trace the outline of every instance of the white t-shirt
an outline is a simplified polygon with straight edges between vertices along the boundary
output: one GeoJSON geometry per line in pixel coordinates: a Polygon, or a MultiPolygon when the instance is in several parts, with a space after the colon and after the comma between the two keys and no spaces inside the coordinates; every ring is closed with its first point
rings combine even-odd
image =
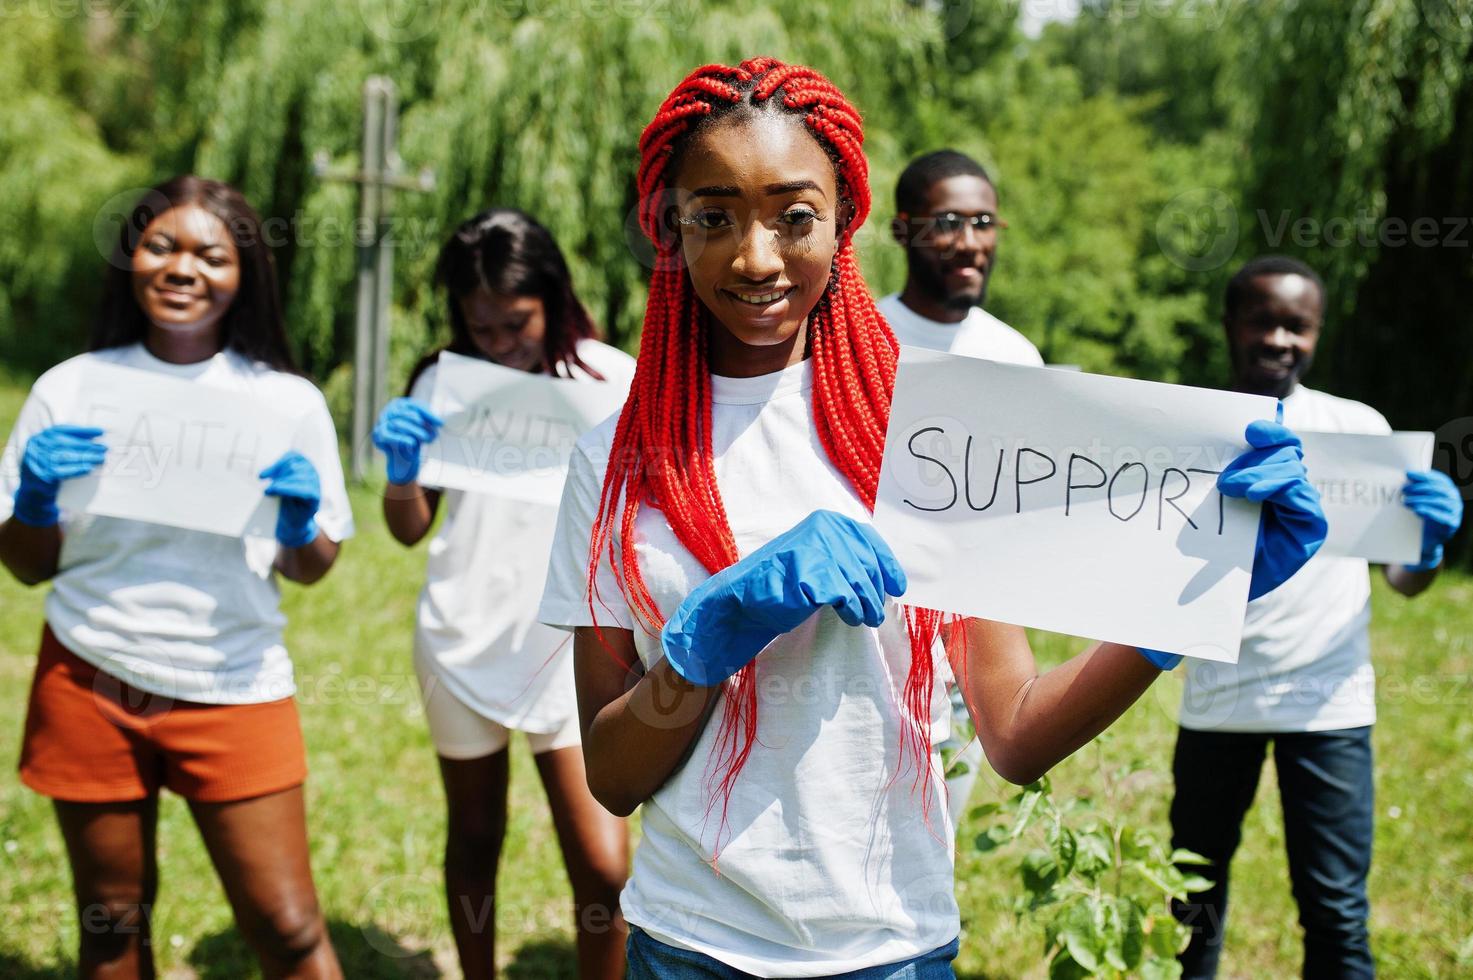
{"type": "MultiPolygon", "coordinates": [[[[685,765],[643,805],[643,835],[621,903],[627,919],[664,943],[698,951],[755,976],[822,977],[911,958],[946,944],[959,934],[949,822],[935,744],[930,755],[931,778],[923,790],[912,790],[913,766],[898,774],[902,728],[899,699],[912,657],[903,616],[893,599],[880,629],[849,628],[828,608],[770,644],[756,660],[759,728],[756,743],[730,797],[726,833],[716,856],[721,814],[709,777],[726,701],[721,699],[685,765]],[[922,816],[922,792],[931,794],[929,827],[922,816]]],[[[867,522],[871,516],[820,445],[812,413],[812,372],[808,363],[747,380],[712,376],[711,431],[717,481],[739,553],[745,556],[817,509],[830,509],[867,522]]],[[[592,625],[586,589],[589,540],[615,424],[612,418],[580,440],[564,491],[540,620],[564,628],[592,625]]],[[[634,546],[648,589],[666,618],[707,572],[677,540],[659,510],[644,505],[638,512],[634,546]]],[[[632,628],[638,654],[647,668],[662,656],[657,637],[636,626],[606,557],[599,569],[599,625],[632,628]]],[[[938,673],[930,711],[934,744],[947,736],[949,708],[938,673]]]]}
{"type": "MultiPolygon", "coordinates": [[[[1362,559],[1317,555],[1278,589],[1248,604],[1238,664],[1234,665],[1192,659],[1186,660],[1186,682],[1179,723],[1188,729],[1236,732],[1309,732],[1361,727],[1375,723],[1374,673],[1369,656],[1370,586],[1367,562],[1362,559]]],[[[1387,419],[1367,405],[1299,386],[1284,401],[1284,424],[1292,429],[1369,434],[1391,433],[1387,419]]]]}
{"type": "MultiPolygon", "coordinates": [[[[47,622],[65,647],[99,669],[143,691],[190,701],[223,704],[259,703],[289,697],[295,692],[291,661],[282,640],[283,617],[273,566],[279,550],[274,536],[236,538],[130,520],[62,512],[62,554],[45,605],[47,622]]],[[[338,542],[353,534],[353,520],[345,488],[335,430],[323,396],[309,380],[254,363],[231,350],[190,366],[159,361],[139,344],[76,356],[52,368],[34,383],[7,444],[0,472],[0,519],[10,518],[24,447],[31,436],[53,425],[78,421],[74,407],[83,370],[92,361],[154,372],[255,397],[278,414],[299,421],[292,445],[317,468],[323,499],[316,519],[323,534],[338,542]]]]}
{"type": "MultiPolygon", "coordinates": [[[[557,516],[557,504],[536,504],[456,490],[442,492],[443,521],[429,548],[427,579],[418,602],[415,656],[462,704],[511,729],[539,733],[555,732],[576,712],[571,643],[567,633],[538,623],[535,616],[545,580],[557,516]]],[[[633,375],[634,359],[621,351],[592,339],[579,342],[577,356],[611,383],[627,387],[633,375]]],[[[416,381],[410,396],[430,404],[438,367],[431,365],[416,381]]],[[[574,367],[574,376],[592,383],[600,383],[574,367]]]]}
{"type": "Polygon", "coordinates": [[[1031,366],[1044,366],[1044,360],[1034,344],[1022,334],[979,307],[973,307],[965,319],[957,323],[941,323],[924,317],[905,306],[898,293],[884,297],[876,303],[901,344],[960,355],[1031,366]]]}

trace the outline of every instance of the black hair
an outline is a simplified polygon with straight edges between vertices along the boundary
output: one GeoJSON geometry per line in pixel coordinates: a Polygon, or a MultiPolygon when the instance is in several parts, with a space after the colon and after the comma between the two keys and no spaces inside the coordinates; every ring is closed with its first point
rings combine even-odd
{"type": "Polygon", "coordinates": [[[1264,276],[1299,275],[1313,282],[1318,290],[1322,308],[1326,299],[1325,286],[1319,274],[1304,262],[1291,257],[1279,255],[1266,255],[1253,258],[1236,271],[1227,284],[1224,299],[1224,318],[1229,321],[1233,320],[1246,297],[1253,279],[1264,276]]]}
{"type": "Polygon", "coordinates": [[[285,332],[273,257],[265,242],[259,216],[237,189],[223,182],[186,174],[172,178],[144,192],[120,229],[110,257],[101,300],[94,322],[89,350],[96,351],[144,341],[150,323],[135,299],[132,281],[133,257],[145,229],[160,215],[176,207],[196,205],[221,220],[229,232],[238,252],[240,271],[239,289],[219,324],[223,347],[282,372],[297,373],[285,332]]]}
{"type": "Polygon", "coordinates": [[[512,208],[492,208],[462,222],[441,249],[435,266],[434,283],[447,291],[447,307],[452,336],[449,344],[423,358],[411,373],[408,386],[411,391],[417,378],[446,350],[467,356],[479,356],[457,301],[481,287],[502,295],[539,297],[543,304],[546,324],[541,370],[550,375],[571,376],[573,365],[597,379],[603,376],[580,360],[576,349],[579,341],[596,336],[595,324],[573,289],[571,275],[562,252],[551,232],[525,212],[512,208]]]}
{"type": "Polygon", "coordinates": [[[933,185],[942,180],[958,176],[976,176],[992,187],[992,180],[980,163],[963,153],[950,149],[942,149],[922,155],[911,161],[898,178],[895,191],[895,205],[898,213],[912,213],[925,205],[926,194],[933,185]]]}

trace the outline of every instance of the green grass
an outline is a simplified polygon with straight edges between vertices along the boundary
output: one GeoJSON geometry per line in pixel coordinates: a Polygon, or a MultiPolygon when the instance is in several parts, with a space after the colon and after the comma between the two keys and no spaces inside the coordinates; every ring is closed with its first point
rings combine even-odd
{"type": "MultiPolygon", "coordinates": [[[[444,820],[441,791],[409,658],[414,600],[422,580],[424,552],[401,549],[384,531],[372,492],[353,494],[359,529],[330,578],[310,590],[285,586],[289,641],[299,673],[301,711],[310,753],[309,813],[316,877],[335,941],[350,978],[457,975],[437,879],[444,820]]],[[[1473,778],[1465,760],[1473,738],[1473,578],[1449,575],[1428,595],[1408,603],[1377,583],[1373,641],[1383,693],[1377,733],[1377,842],[1371,889],[1373,942],[1385,977],[1473,976],[1473,778]]],[[[0,779],[0,977],[69,976],[76,939],[65,854],[48,803],[11,776],[0,779]]],[[[498,921],[505,976],[526,979],[572,976],[570,899],[544,800],[522,743],[515,742],[511,817],[501,879],[498,921]]],[[[162,885],[154,920],[160,970],[164,975],[221,978],[253,975],[251,956],[233,931],[228,907],[184,805],[166,794],[159,835],[162,885]]],[[[1286,977],[1298,972],[1299,940],[1283,854],[1283,830],[1270,768],[1249,817],[1233,877],[1235,898],[1223,976],[1286,977]]],[[[1113,791],[1137,822],[1165,832],[1178,677],[1172,674],[1121,720],[1099,747],[1088,747],[1053,773],[1057,793],[1101,794],[1106,774],[1128,759],[1144,757],[1152,766],[1113,791]]],[[[1014,855],[977,855],[965,845],[979,828],[963,827],[957,869],[964,935],[958,973],[964,977],[1041,976],[1042,935],[1013,919],[1014,855]]],[[[16,759],[45,594],[0,576],[0,727],[8,759],[16,759]]],[[[8,432],[25,388],[0,383],[0,431],[8,432]]],[[[1035,645],[1049,662],[1077,645],[1064,637],[1038,636],[1035,645]]],[[[1003,797],[1011,788],[985,770],[974,802],[1003,797]]]]}

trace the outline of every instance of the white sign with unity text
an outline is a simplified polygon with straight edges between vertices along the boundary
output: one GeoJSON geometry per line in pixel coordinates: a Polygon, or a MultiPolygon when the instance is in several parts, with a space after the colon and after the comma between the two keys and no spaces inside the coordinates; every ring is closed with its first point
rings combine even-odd
{"type": "Polygon", "coordinates": [[[439,357],[431,408],[445,423],[437,438],[425,447],[419,481],[424,485],[484,493],[535,503],[558,504],[571,455],[578,437],[621,407],[628,392],[627,385],[558,378],[511,369],[482,360],[444,352],[439,357]]]}

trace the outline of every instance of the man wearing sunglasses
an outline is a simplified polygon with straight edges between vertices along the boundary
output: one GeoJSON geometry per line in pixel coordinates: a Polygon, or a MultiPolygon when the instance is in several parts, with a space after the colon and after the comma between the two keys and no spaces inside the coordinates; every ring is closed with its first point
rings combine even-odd
{"type": "MultiPolygon", "coordinates": [[[[996,190],[983,167],[967,155],[945,148],[916,158],[905,168],[897,183],[893,235],[907,255],[907,280],[903,291],[882,298],[877,304],[901,344],[1005,362],[1041,366],[1045,363],[1037,349],[1025,336],[982,309],[995,260],[999,231],[1007,225],[999,219],[996,190]]],[[[954,827],[959,824],[982,762],[982,749],[972,730],[970,716],[955,684],[948,685],[952,706],[952,732],[940,749],[947,768],[948,807],[954,827]]]]}
{"type": "Polygon", "coordinates": [[[916,158],[903,171],[896,186],[896,215],[891,231],[907,255],[907,280],[903,291],[880,299],[878,306],[902,344],[1000,361],[1041,366],[1044,362],[1038,350],[1026,337],[982,309],[995,261],[999,234],[1007,224],[999,219],[996,191],[984,168],[969,156],[945,148],[916,158]]]}

